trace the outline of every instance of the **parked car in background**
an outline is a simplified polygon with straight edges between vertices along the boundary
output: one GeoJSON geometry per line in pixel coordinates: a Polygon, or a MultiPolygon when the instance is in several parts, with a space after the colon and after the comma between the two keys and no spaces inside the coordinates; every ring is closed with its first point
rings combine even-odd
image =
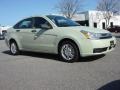
{"type": "Polygon", "coordinates": [[[6,34],[8,28],[10,28],[10,26],[0,26],[0,39],[4,39],[5,38],[5,34],[6,34]]]}
{"type": "Polygon", "coordinates": [[[109,27],[107,30],[111,32],[118,33],[120,33],[120,26],[112,26],[114,27],[109,27]]]}
{"type": "Polygon", "coordinates": [[[29,17],[24,19],[20,21],[11,28],[8,31],[5,38],[6,43],[10,49],[11,54],[16,55],[22,50],[25,51],[31,51],[38,52],[49,53],[58,54],[61,58],[63,60],[68,62],[72,62],[80,59],[79,57],[81,56],[86,57],[84,56],[89,56],[105,54],[110,51],[114,50],[114,49],[116,45],[116,40],[115,38],[109,31],[105,30],[98,29],[87,27],[80,26],[79,24],[71,20],[61,16],[49,15],[45,16],[39,16],[29,17]]]}

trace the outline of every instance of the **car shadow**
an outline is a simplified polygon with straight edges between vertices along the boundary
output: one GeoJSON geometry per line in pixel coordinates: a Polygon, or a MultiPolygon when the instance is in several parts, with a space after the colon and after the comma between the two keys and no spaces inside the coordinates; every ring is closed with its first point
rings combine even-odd
{"type": "MultiPolygon", "coordinates": [[[[20,55],[18,56],[28,56],[32,57],[41,58],[49,59],[58,60],[58,58],[59,60],[58,55],[53,54],[41,53],[33,52],[29,52],[23,51],[25,52],[20,52],[20,55]]],[[[6,51],[1,52],[8,55],[11,55],[10,51],[8,50],[6,51]]]]}
{"type": "MultiPolygon", "coordinates": [[[[29,52],[23,51],[25,52],[21,52],[20,55],[23,56],[27,56],[39,58],[50,59],[57,61],[58,61],[65,62],[61,60],[60,60],[59,56],[55,54],[39,53],[35,52],[29,52]]],[[[104,57],[106,55],[99,55],[95,56],[83,57],[80,57],[80,60],[76,61],[79,62],[91,62],[99,59],[104,57]]],[[[1,52],[8,55],[11,55],[9,50],[5,51],[1,52]]]]}
{"type": "Polygon", "coordinates": [[[120,80],[116,80],[116,81],[111,82],[105,85],[98,89],[96,90],[120,90],[120,80]]]}

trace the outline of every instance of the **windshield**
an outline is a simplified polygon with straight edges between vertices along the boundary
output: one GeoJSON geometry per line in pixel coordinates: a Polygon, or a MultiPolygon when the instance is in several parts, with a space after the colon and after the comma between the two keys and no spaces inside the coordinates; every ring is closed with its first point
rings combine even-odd
{"type": "Polygon", "coordinates": [[[78,23],[71,20],[67,18],[60,16],[56,16],[48,15],[50,16],[46,16],[51,20],[52,20],[53,24],[54,23],[59,27],[67,27],[76,26],[80,26],[80,24],[78,24],[78,23]]]}

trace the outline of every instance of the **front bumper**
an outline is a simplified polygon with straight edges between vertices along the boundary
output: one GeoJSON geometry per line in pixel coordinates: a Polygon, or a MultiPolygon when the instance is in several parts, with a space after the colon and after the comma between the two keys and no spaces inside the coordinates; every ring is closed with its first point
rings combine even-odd
{"type": "Polygon", "coordinates": [[[82,43],[79,42],[80,48],[80,52],[81,56],[85,57],[86,56],[91,56],[105,54],[113,50],[114,50],[114,49],[116,45],[116,39],[117,38],[113,37],[109,39],[105,39],[93,40],[87,39],[89,40],[82,40],[82,43]]]}

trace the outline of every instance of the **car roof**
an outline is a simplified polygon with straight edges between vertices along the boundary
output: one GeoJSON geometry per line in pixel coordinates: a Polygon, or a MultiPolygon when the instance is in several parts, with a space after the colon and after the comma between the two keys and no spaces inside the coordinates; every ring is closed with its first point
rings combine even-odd
{"type": "Polygon", "coordinates": [[[57,17],[61,16],[62,17],[61,15],[36,15],[34,16],[24,17],[24,20],[26,18],[39,17],[49,17],[47,16],[52,17],[57,17]]]}

